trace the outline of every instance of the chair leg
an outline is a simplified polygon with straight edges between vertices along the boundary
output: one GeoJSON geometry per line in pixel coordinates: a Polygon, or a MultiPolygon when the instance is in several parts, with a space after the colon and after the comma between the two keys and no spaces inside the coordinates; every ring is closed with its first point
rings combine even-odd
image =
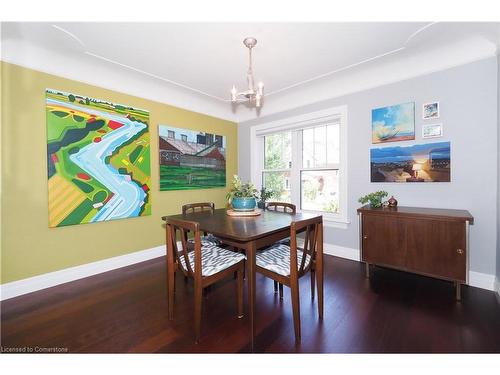
{"type": "Polygon", "coordinates": [[[278,286],[279,284],[279,294],[280,300],[283,300],[283,284],[279,283],[278,286]]]}
{"type": "Polygon", "coordinates": [[[314,269],[311,269],[310,273],[311,281],[311,299],[314,300],[315,294],[315,273],[314,269]]]}
{"type": "Polygon", "coordinates": [[[274,293],[278,293],[278,282],[276,281],[274,281],[274,293]]]}
{"type": "Polygon", "coordinates": [[[168,301],[168,316],[169,320],[173,320],[174,306],[175,281],[175,272],[170,272],[172,273],[168,273],[167,277],[168,301]]]}
{"type": "Polygon", "coordinates": [[[243,318],[243,284],[244,284],[243,280],[244,264],[242,263],[237,272],[237,288],[238,308],[238,317],[239,319],[243,318]]]}
{"type": "Polygon", "coordinates": [[[293,313],[294,326],[295,336],[296,342],[300,342],[301,338],[300,312],[299,289],[298,280],[296,283],[292,283],[290,286],[292,303],[293,313]]]}
{"type": "Polygon", "coordinates": [[[194,294],[195,300],[195,343],[198,343],[199,341],[201,329],[201,317],[202,295],[202,289],[204,289],[200,286],[195,286],[194,294]]]}

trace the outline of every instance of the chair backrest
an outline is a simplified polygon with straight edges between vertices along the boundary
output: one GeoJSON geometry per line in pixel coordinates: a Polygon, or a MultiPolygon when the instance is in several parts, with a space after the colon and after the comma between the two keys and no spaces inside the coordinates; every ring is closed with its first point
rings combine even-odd
{"type": "Polygon", "coordinates": [[[185,214],[189,212],[204,211],[206,210],[212,212],[212,214],[215,209],[215,204],[212,202],[198,202],[200,203],[196,203],[186,204],[182,206],[182,214],[185,214]]]}
{"type": "Polygon", "coordinates": [[[199,226],[199,223],[192,221],[168,218],[166,223],[167,227],[167,242],[170,242],[174,251],[174,256],[180,263],[180,258],[183,258],[185,266],[186,266],[187,274],[195,278],[200,277],[201,279],[201,238],[199,226]],[[194,270],[192,269],[188,255],[190,249],[188,247],[188,236],[191,232],[194,236],[194,251],[195,255],[194,260],[194,270]],[[179,250],[177,246],[177,238],[181,239],[182,250],[179,250]]]}
{"type": "Polygon", "coordinates": [[[268,210],[279,211],[287,213],[294,215],[296,214],[296,205],[290,203],[282,202],[269,202],[265,205],[268,210]]]}
{"type": "Polygon", "coordinates": [[[323,242],[323,237],[322,216],[318,216],[316,217],[292,222],[290,232],[290,276],[296,271],[299,276],[308,270],[312,265],[315,260],[317,248],[318,244],[323,242]],[[304,244],[303,248],[298,248],[297,241],[297,233],[305,233],[304,244]],[[303,255],[299,267],[297,267],[297,251],[302,251],[303,255]],[[309,255],[311,261],[306,265],[306,260],[309,255]]]}

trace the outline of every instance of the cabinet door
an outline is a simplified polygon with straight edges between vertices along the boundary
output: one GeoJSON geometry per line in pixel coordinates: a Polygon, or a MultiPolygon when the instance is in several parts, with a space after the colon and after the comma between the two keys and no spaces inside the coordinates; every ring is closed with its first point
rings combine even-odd
{"type": "Polygon", "coordinates": [[[391,266],[404,269],[405,265],[406,252],[405,243],[405,222],[403,220],[388,216],[376,215],[364,215],[362,218],[362,260],[371,263],[391,266]]]}
{"type": "Polygon", "coordinates": [[[461,222],[452,222],[433,220],[413,220],[408,223],[407,234],[407,269],[433,276],[443,277],[455,280],[466,281],[466,230],[465,223],[461,222]]]}

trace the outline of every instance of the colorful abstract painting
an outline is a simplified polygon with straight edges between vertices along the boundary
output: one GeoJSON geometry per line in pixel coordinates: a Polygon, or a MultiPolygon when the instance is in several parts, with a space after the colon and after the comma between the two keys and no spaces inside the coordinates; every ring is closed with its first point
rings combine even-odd
{"type": "Polygon", "coordinates": [[[81,95],[50,89],[46,89],[46,100],[49,227],[55,227],[150,215],[151,211],[150,196],[150,157],[149,112],[139,109],[81,95]]]}
{"type": "Polygon", "coordinates": [[[205,132],[160,125],[159,130],[160,191],[199,189],[226,187],[226,137],[205,132]]]}
{"type": "Polygon", "coordinates": [[[370,153],[371,165],[371,182],[450,182],[451,161],[450,142],[439,142],[435,143],[421,144],[404,147],[395,147],[373,148],[370,153]]]}
{"type": "Polygon", "coordinates": [[[372,111],[372,143],[394,142],[399,141],[411,140],[415,139],[415,105],[413,101],[409,103],[406,103],[374,109],[372,111]]]}

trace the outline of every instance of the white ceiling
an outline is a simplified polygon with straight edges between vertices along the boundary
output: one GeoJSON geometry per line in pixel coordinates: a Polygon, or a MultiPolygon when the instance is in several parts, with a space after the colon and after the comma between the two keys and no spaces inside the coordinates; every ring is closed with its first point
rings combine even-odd
{"type": "MultiPolygon", "coordinates": [[[[350,74],[359,76],[360,69],[372,69],[376,66],[394,64],[397,60],[432,53],[438,60],[450,55],[450,47],[462,52],[464,61],[478,59],[473,54],[496,53],[499,37],[499,23],[429,23],[421,22],[398,23],[135,23],[2,23],[2,59],[39,69],[43,55],[64,57],[65,64],[80,65],[83,70],[98,76],[109,70],[126,71],[155,83],[175,96],[175,92],[182,92],[182,99],[162,97],[165,102],[239,121],[253,118],[257,115],[252,108],[230,106],[229,91],[233,84],[244,90],[249,51],[241,44],[245,36],[255,36],[259,42],[254,50],[254,76],[265,83],[266,96],[263,113],[267,114],[286,109],[287,97],[304,91],[313,92],[314,85],[329,82],[335,87],[335,80],[350,74]],[[213,109],[204,109],[204,105],[211,105],[213,109]],[[484,48],[477,50],[480,43],[484,48]]],[[[69,67],[55,67],[46,61],[41,70],[88,82],[69,67]]],[[[120,88],[120,83],[114,81],[112,89],[120,88]]],[[[132,94],[148,97],[137,92],[132,94]]],[[[458,64],[457,56],[451,53],[458,64]]],[[[453,65],[452,61],[444,65],[453,65]]]]}

